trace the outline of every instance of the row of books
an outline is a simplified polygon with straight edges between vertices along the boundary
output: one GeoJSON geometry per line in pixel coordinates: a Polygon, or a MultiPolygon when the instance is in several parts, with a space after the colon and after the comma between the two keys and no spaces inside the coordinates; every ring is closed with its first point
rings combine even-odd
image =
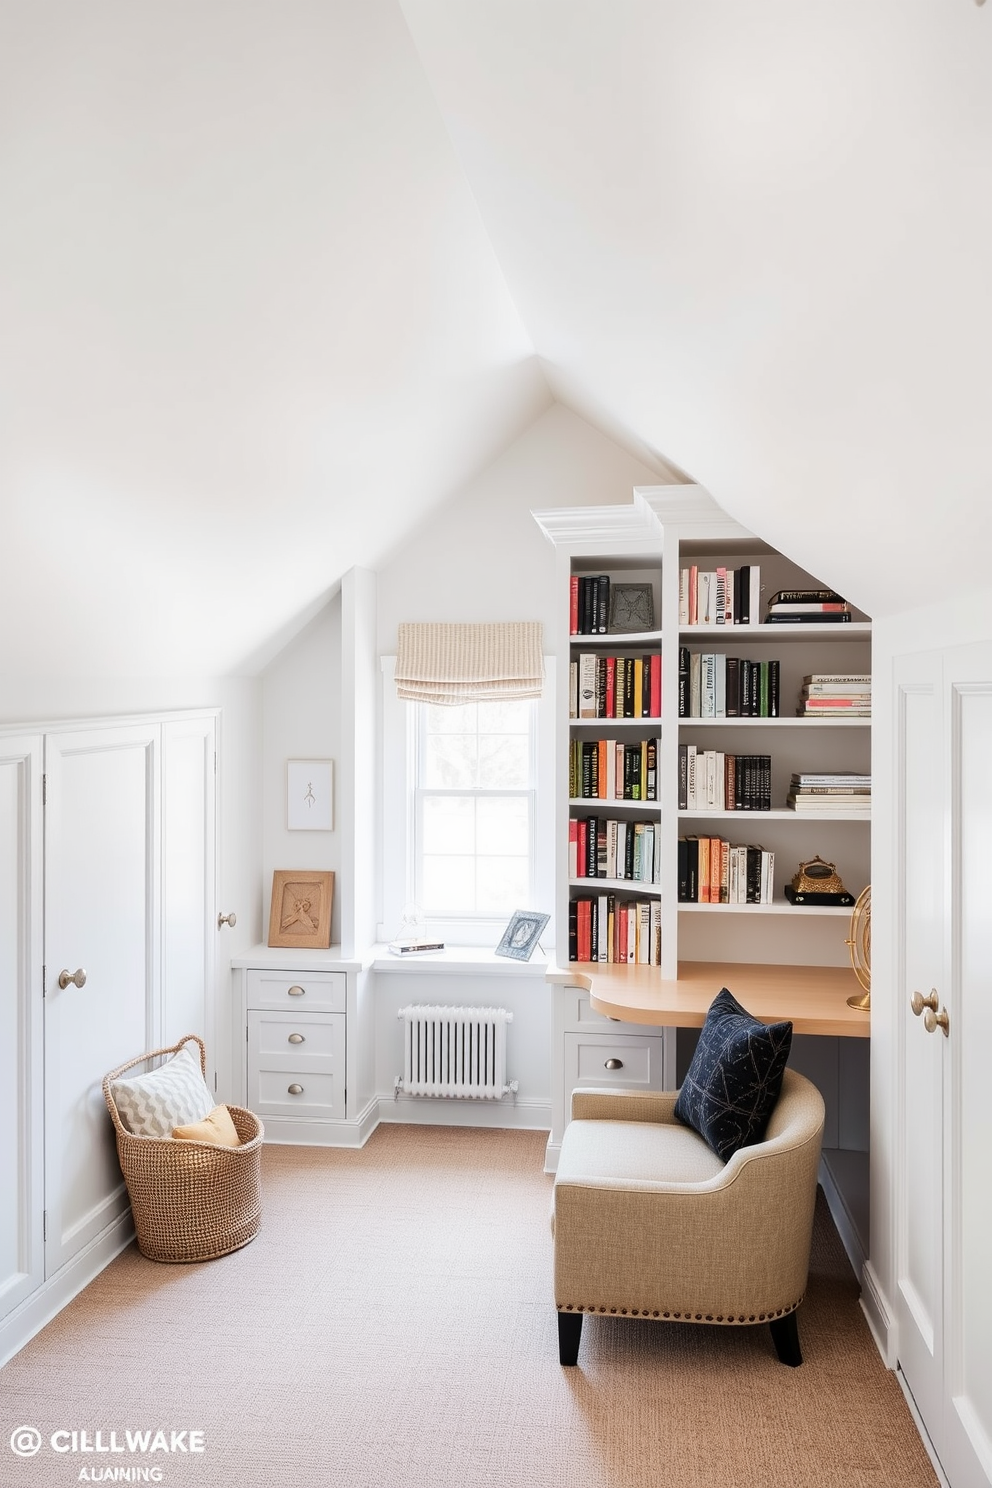
{"type": "Polygon", "coordinates": [[[803,589],[779,590],[769,601],[765,623],[798,624],[833,624],[850,622],[852,618],[851,606],[842,596],[829,589],[803,589]]]}
{"type": "Polygon", "coordinates": [[[661,841],[660,824],[650,821],[627,821],[589,816],[584,818],[574,818],[569,821],[568,870],[570,879],[587,877],[647,883],[660,883],[661,841]]]}
{"type": "Polygon", "coordinates": [[[679,745],[678,809],[682,811],[705,810],[732,811],[766,811],[771,809],[771,756],[766,754],[742,755],[710,750],[701,750],[691,744],[679,745]]]}
{"type": "Polygon", "coordinates": [[[798,716],[813,717],[871,717],[871,674],[810,674],[804,678],[799,698],[798,716]]]}
{"type": "Polygon", "coordinates": [[[637,656],[604,656],[593,653],[581,653],[569,663],[569,712],[571,718],[623,718],[661,717],[661,657],[659,653],[637,656]]]}
{"type": "Polygon", "coordinates": [[[822,817],[853,814],[868,817],[871,812],[871,775],[854,772],[799,772],[792,775],[786,804],[800,815],[822,817]]]}
{"type": "Polygon", "coordinates": [[[745,565],[735,569],[720,565],[713,570],[701,570],[696,564],[680,569],[679,596],[679,626],[751,624],[758,624],[761,586],[759,565],[745,565]]]}
{"type": "Polygon", "coordinates": [[[568,953],[570,962],[595,962],[660,965],[661,953],[661,900],[632,900],[609,892],[594,896],[573,898],[569,903],[568,924],[568,953]]]}
{"type": "Polygon", "coordinates": [[[607,574],[586,576],[572,575],[570,587],[570,634],[606,634],[608,630],[610,599],[610,579],[607,574]]]}
{"type": "Polygon", "coordinates": [[[693,652],[687,647],[679,647],[678,717],[755,717],[776,718],[780,712],[780,663],[778,659],[755,661],[719,653],[693,652]]]}
{"type": "Polygon", "coordinates": [[[775,854],[755,844],[732,844],[723,838],[686,836],[678,840],[678,901],[684,903],[740,904],[770,904],[773,898],[775,854]]]}
{"type": "Polygon", "coordinates": [[[660,739],[648,738],[639,741],[626,742],[613,739],[588,740],[572,739],[569,746],[569,795],[571,799],[597,799],[605,801],[658,801],[658,758],[660,739]]]}

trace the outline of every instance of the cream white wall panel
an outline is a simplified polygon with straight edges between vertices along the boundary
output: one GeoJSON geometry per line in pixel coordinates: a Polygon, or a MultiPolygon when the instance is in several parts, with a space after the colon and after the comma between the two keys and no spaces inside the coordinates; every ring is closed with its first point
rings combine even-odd
{"type": "Polygon", "coordinates": [[[169,721],[163,725],[162,756],[162,1004],[161,1045],[171,1045],[190,1032],[204,1037],[210,1058],[215,1058],[215,1035],[211,1015],[215,949],[217,933],[215,886],[215,789],[216,725],[213,716],[169,721]]]}
{"type": "Polygon", "coordinates": [[[40,1284],[43,1276],[43,1086],[42,1045],[42,738],[38,735],[0,738],[0,1193],[0,1317],[14,1308],[40,1284]]]}

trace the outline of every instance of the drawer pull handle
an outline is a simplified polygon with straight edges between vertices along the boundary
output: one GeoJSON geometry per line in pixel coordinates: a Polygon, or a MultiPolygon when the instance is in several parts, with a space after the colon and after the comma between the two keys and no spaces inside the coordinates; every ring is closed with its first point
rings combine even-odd
{"type": "Polygon", "coordinates": [[[605,1061],[605,1069],[613,1071],[623,1069],[623,1061],[613,1056],[605,1061]]]}
{"type": "Polygon", "coordinates": [[[305,1041],[305,1037],[301,1034],[297,1033],[293,1033],[288,1036],[288,1041],[292,1044],[300,1044],[305,1041]]]}
{"type": "Polygon", "coordinates": [[[293,985],[288,990],[288,995],[293,996],[301,996],[305,995],[305,989],[298,985],[293,985]]]}
{"type": "Polygon", "coordinates": [[[304,1093],[304,1088],[299,1083],[291,1083],[288,1088],[288,1092],[292,1095],[300,1095],[304,1093]]]}

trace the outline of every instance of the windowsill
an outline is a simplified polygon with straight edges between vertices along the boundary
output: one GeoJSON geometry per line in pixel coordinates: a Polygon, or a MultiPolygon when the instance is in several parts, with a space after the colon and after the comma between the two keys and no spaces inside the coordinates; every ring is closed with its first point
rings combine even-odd
{"type": "Polygon", "coordinates": [[[411,973],[428,971],[433,975],[463,975],[469,971],[472,975],[493,976],[532,976],[543,980],[548,967],[555,962],[539,948],[534,951],[529,961],[523,962],[497,955],[490,947],[447,947],[442,951],[399,955],[389,952],[386,943],[371,947],[372,969],[378,973],[411,973]]]}

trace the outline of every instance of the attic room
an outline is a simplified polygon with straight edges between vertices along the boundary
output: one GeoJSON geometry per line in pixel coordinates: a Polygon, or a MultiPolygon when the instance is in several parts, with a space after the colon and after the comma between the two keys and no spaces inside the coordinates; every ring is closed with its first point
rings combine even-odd
{"type": "MultiPolygon", "coordinates": [[[[674,1463],[686,1483],[760,1480],[753,1458],[717,1468],[703,1449],[706,1391],[792,1390],[775,1462],[788,1482],[992,1484],[992,1295],[984,1275],[988,919],[978,861],[990,826],[981,773],[992,744],[992,630],[983,557],[990,533],[988,248],[992,239],[992,18],[980,0],[811,4],[402,0],[141,6],[12,0],[0,7],[3,387],[0,711],[0,928],[5,1191],[16,1198],[0,1228],[1,1483],[53,1483],[53,1456],[2,1459],[15,1428],[106,1430],[153,1423],[93,1411],[100,1384],[80,1371],[87,1328],[109,1350],[178,1290],[210,1320],[193,1353],[204,1372],[281,1324],[276,1232],[265,1217],[254,1245],[198,1267],[157,1267],[136,1253],[100,1081],[116,1065],[196,1031],[207,1044],[207,1084],[219,1101],[250,1104],[259,978],[276,968],[342,997],[310,1016],[342,1028],[347,1092],[337,1126],[312,1128],[273,1104],[262,1175],[290,1233],[317,1224],[352,1254],[380,1239],[411,1295],[405,1377],[389,1355],[387,1293],[348,1297],[384,1331],[341,1345],[307,1333],[308,1310],[335,1309],[301,1261],[294,1325],[342,1392],[333,1482],[555,1482],[555,1461],[524,1471],[510,1444],[551,1438],[576,1481],[637,1488],[674,1463]],[[848,1429],[798,1438],[820,1398],[848,1410],[839,1343],[818,1375],[815,1320],[831,1311],[811,1290],[800,1370],[734,1338],[712,1376],[696,1342],[638,1345],[654,1324],[587,1323],[577,1387],[554,1355],[547,1206],[566,1107],[561,1028],[569,892],[562,857],[566,572],[608,553],[621,578],[652,579],[658,615],[674,614],[673,555],[693,546],[792,576],[843,596],[870,634],[871,718],[851,759],[871,771],[871,824],[827,824],[817,840],[770,819],[779,896],[800,858],[822,849],[873,902],[871,1005],[858,1037],[797,1033],[794,1058],[828,1103],[821,1195],[866,1386],[848,1429]],[[537,708],[533,868],[523,906],[550,920],[525,964],[494,958],[507,904],[433,925],[444,955],[401,968],[386,951],[410,899],[406,714],[390,675],[403,625],[540,625],[546,678],[537,708]],[[497,1102],[415,1100],[402,1089],[401,1007],[437,999],[508,1007],[513,1096],[497,1102]],[[520,1378],[484,1377],[509,1414],[465,1424],[466,1344],[441,1371],[450,1407],[431,1397],[429,1281],[489,1299],[511,1252],[526,1280],[498,1339],[522,1349],[520,1378]],[[334,875],[327,950],[270,949],[273,875],[286,870],[334,875]],[[352,1364],[365,1389],[424,1387],[423,1439],[351,1427],[366,1408],[345,1381],[352,1364]],[[424,1198],[436,1178],[455,1213],[485,1202],[489,1169],[508,1181],[506,1252],[480,1219],[457,1246],[424,1198]],[[333,825],[298,831],[287,817],[287,762],[332,763],[333,825]],[[396,1207],[348,1223],[362,1153],[387,1174],[396,1207]],[[654,1446],[628,1457],[630,1390],[650,1402],[654,1446]],[[241,1264],[257,1302],[225,1310],[209,1281],[241,1264]],[[46,1338],[73,1342],[55,1400],[44,1379],[46,1338]],[[661,1368],[686,1425],[677,1441],[657,1390],[661,1368]],[[882,1399],[908,1423],[898,1451],[882,1423],[882,1399]]],[[[669,914],[692,961],[848,969],[847,917],[798,918],[669,914]]],[[[290,1339],[247,1418],[260,1481],[272,1481],[279,1424],[293,1408],[290,1339]]],[[[674,1088],[694,1048],[693,1029],[658,1024],[659,1088],[674,1088]]],[[[315,1427],[292,1468],[328,1475],[315,1427]]],[[[193,1459],[167,1465],[174,1482],[208,1481],[193,1459]]],[[[673,784],[677,726],[658,733],[673,784]]],[[[168,1429],[196,1428],[184,1391],[168,1429]]]]}

